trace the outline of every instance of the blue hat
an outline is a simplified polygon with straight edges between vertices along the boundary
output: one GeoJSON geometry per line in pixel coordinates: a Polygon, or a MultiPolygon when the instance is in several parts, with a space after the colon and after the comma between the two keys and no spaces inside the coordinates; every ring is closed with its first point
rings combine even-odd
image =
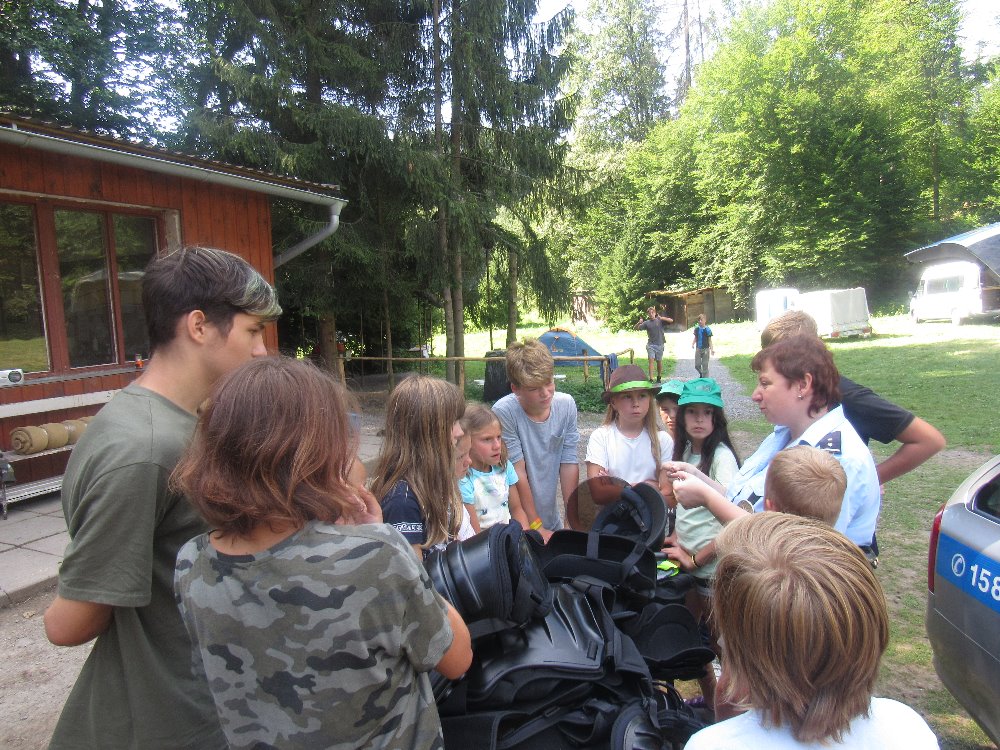
{"type": "Polygon", "coordinates": [[[703,403],[723,408],[723,403],[721,389],[717,382],[711,378],[695,378],[684,383],[683,390],[677,404],[682,405],[695,403],[703,403]]]}

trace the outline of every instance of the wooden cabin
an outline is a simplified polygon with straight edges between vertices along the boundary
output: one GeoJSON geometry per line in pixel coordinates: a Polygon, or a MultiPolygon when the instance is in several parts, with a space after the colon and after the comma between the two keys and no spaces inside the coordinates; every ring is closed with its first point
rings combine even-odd
{"type": "MultiPolygon", "coordinates": [[[[72,446],[21,456],[11,452],[11,431],[16,428],[59,422],[93,414],[121,388],[133,380],[149,354],[140,294],[143,268],[153,255],[189,243],[226,249],[246,259],[269,280],[273,280],[275,265],[333,234],[344,202],[333,188],[121,141],[33,120],[0,115],[0,450],[13,467],[17,483],[6,487],[13,495],[57,489],[72,446]],[[272,247],[270,204],[272,196],[327,206],[331,224],[276,259],[272,247]]],[[[277,348],[276,330],[272,325],[265,335],[269,348],[277,348]]]]}
{"type": "Polygon", "coordinates": [[[663,305],[662,314],[673,319],[675,327],[679,330],[690,328],[697,324],[697,318],[702,313],[706,313],[709,324],[732,320],[735,315],[734,303],[731,293],[724,287],[705,287],[691,290],[662,290],[647,292],[646,296],[659,305],[663,305]]]}

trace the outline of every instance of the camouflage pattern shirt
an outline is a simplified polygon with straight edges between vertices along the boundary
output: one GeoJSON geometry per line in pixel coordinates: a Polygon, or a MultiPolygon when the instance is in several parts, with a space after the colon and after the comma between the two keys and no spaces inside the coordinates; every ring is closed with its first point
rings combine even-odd
{"type": "Polygon", "coordinates": [[[407,748],[442,748],[444,742],[427,672],[440,661],[453,640],[445,606],[404,538],[389,525],[341,526],[313,522],[265,552],[237,557],[216,551],[205,534],[188,542],[178,553],[175,586],[182,617],[194,643],[193,668],[207,679],[223,728],[232,748],[407,748]]]}

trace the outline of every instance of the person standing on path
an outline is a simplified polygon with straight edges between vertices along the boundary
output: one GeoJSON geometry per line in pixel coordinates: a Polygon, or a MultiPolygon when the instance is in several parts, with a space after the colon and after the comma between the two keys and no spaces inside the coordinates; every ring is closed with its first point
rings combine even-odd
{"type": "Polygon", "coordinates": [[[58,594],[43,616],[46,635],[54,645],[73,646],[97,640],[67,700],[51,740],[50,749],[219,750],[228,747],[206,683],[196,678],[191,669],[193,649],[174,598],[173,581],[177,551],[191,538],[208,530],[207,524],[183,496],[168,489],[168,479],[193,434],[198,409],[218,379],[252,358],[266,355],[263,330],[282,313],[274,289],[243,259],[221,250],[189,246],[153,259],[143,272],[142,296],[152,358],[140,377],[119,392],[96,416],[72,452],[63,481],[63,510],[70,538],[59,573],[58,594]]]}
{"type": "Polygon", "coordinates": [[[650,306],[647,310],[647,317],[639,320],[635,326],[635,330],[645,330],[647,334],[647,343],[646,347],[648,358],[648,366],[649,380],[653,381],[654,360],[655,361],[656,377],[655,382],[660,383],[662,378],[662,361],[665,339],[664,327],[673,323],[673,318],[658,315],[655,306],[650,306]]]}
{"type": "Polygon", "coordinates": [[[707,378],[709,370],[709,358],[715,354],[714,350],[712,329],[707,326],[707,316],[703,313],[698,316],[698,321],[693,330],[692,347],[695,351],[695,367],[700,377],[707,378]]]}

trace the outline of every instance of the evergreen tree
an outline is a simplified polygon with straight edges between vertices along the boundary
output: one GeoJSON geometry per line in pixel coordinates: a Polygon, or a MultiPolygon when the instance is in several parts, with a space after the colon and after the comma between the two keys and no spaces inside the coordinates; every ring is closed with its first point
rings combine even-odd
{"type": "MultiPolygon", "coordinates": [[[[410,345],[421,312],[414,291],[434,286],[437,270],[407,243],[406,232],[421,215],[426,222],[443,173],[428,149],[425,113],[429,100],[426,41],[430,9],[426,4],[393,1],[328,3],[317,0],[289,0],[281,2],[190,0],[184,7],[192,28],[201,30],[200,52],[187,71],[192,110],[183,130],[186,146],[230,160],[339,186],[349,202],[336,235],[280,269],[278,280],[286,299],[292,299],[305,316],[318,319],[317,339],[323,356],[331,360],[334,331],[341,327],[360,332],[374,353],[392,355],[396,345],[410,345]],[[403,338],[393,339],[394,326],[403,338]]],[[[305,209],[277,204],[275,214],[275,237],[300,237],[321,228],[328,218],[305,209]]]]}
{"type": "Polygon", "coordinates": [[[655,122],[668,115],[671,99],[666,93],[665,60],[669,52],[667,36],[660,31],[660,8],[656,0],[611,0],[605,3],[590,3],[586,17],[586,30],[575,31],[570,47],[572,64],[567,86],[580,98],[579,115],[575,130],[577,147],[589,152],[618,149],[625,144],[641,142],[655,122]]]}
{"type": "Polygon", "coordinates": [[[155,71],[167,68],[174,55],[177,28],[170,23],[172,13],[155,0],[75,0],[7,0],[0,5],[0,107],[10,111],[46,118],[65,124],[148,141],[161,137],[170,113],[164,111],[161,85],[155,71]]]}
{"type": "MultiPolygon", "coordinates": [[[[443,7],[439,26],[442,36],[444,77],[449,83],[447,104],[451,111],[446,160],[449,175],[439,210],[447,217],[445,265],[450,269],[451,327],[449,331],[449,353],[463,356],[465,267],[471,257],[476,268],[483,268],[487,248],[506,255],[508,294],[517,295],[521,271],[527,267],[538,291],[546,288],[551,267],[540,259],[540,244],[529,241],[515,248],[497,220],[502,210],[524,218],[540,206],[539,195],[562,175],[566,147],[560,137],[570,126],[569,102],[560,98],[559,83],[565,73],[565,60],[554,54],[573,18],[568,9],[547,22],[535,24],[536,2],[510,3],[505,0],[452,0],[443,7]]],[[[455,377],[464,378],[459,367],[455,377]]],[[[508,321],[509,337],[514,326],[508,321]]]]}

